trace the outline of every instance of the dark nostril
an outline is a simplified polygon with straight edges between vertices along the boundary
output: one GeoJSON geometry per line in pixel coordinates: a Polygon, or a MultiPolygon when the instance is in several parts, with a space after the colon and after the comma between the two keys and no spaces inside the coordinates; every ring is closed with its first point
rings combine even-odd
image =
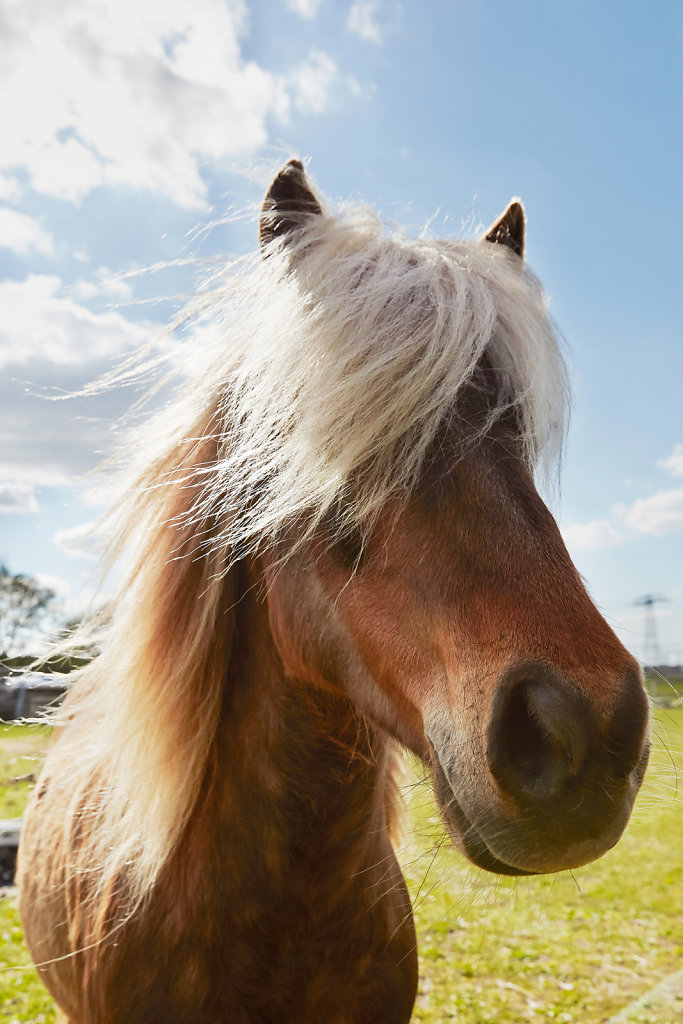
{"type": "Polygon", "coordinates": [[[644,774],[649,750],[649,702],[643,686],[640,670],[635,667],[626,674],[615,706],[605,743],[606,749],[611,756],[616,774],[625,776],[635,769],[644,774]]]}
{"type": "Polygon", "coordinates": [[[496,695],[487,737],[487,755],[492,774],[502,788],[516,798],[543,798],[562,792],[580,772],[586,761],[594,733],[590,725],[592,718],[586,698],[542,665],[510,672],[500,683],[496,695]]]}

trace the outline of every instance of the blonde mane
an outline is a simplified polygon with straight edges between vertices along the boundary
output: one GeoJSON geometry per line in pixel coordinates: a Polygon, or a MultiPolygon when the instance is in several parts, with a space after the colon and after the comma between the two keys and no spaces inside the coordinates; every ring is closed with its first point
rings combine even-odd
{"type": "Polygon", "coordinates": [[[73,844],[76,872],[97,865],[99,892],[112,891],[124,878],[131,907],[150,889],[182,832],[197,798],[214,738],[230,655],[233,591],[231,568],[239,559],[272,543],[286,526],[296,520],[299,538],[309,538],[334,507],[342,527],[368,525],[389,499],[407,495],[417,482],[429,445],[486,352],[497,379],[497,402],[478,431],[483,436],[506,410],[516,408],[525,456],[531,467],[550,465],[560,451],[568,409],[565,367],[537,280],[505,246],[469,242],[412,240],[388,233],[372,210],[354,207],[333,218],[326,213],[310,220],[284,248],[276,239],[262,255],[234,263],[188,308],[184,338],[170,356],[179,381],[178,397],[156,415],[124,459],[143,469],[125,471],[120,500],[110,514],[110,559],[129,549],[101,654],[84,672],[61,713],[67,725],[58,745],[71,770],[49,780],[71,790],[72,828],[80,828],[81,842],[73,844]]]}
{"type": "Polygon", "coordinates": [[[551,468],[561,450],[568,406],[565,367],[538,280],[504,246],[451,241],[423,241],[387,235],[379,218],[367,207],[353,207],[340,217],[316,216],[283,248],[276,242],[265,254],[231,269],[198,311],[209,358],[205,378],[213,382],[219,411],[216,460],[202,470],[202,497],[195,510],[199,520],[219,514],[224,524],[213,540],[241,555],[269,542],[294,515],[308,536],[341,497],[348,526],[368,524],[389,499],[413,490],[428,447],[486,352],[497,379],[497,401],[478,433],[484,436],[502,413],[516,407],[525,457],[532,467],[551,468]]]}

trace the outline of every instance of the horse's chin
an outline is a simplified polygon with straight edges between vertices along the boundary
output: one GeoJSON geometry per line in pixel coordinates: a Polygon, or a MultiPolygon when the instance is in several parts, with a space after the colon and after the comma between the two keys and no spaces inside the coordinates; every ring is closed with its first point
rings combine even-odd
{"type": "Polygon", "coordinates": [[[452,841],[467,857],[475,866],[499,875],[520,876],[538,874],[537,870],[526,870],[506,862],[491,851],[481,833],[469,819],[457,799],[435,752],[432,758],[434,789],[441,816],[452,841]]]}

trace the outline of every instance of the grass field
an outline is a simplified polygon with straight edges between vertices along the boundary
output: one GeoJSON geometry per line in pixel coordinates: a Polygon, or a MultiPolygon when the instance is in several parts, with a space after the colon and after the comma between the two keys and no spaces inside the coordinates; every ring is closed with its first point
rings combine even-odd
{"type": "MultiPolygon", "coordinates": [[[[421,985],[413,1021],[428,1024],[522,1024],[526,1022],[554,1021],[572,1024],[604,1024],[623,1007],[683,965],[683,801],[676,796],[678,781],[683,788],[683,709],[656,712],[652,764],[627,832],[616,848],[595,864],[556,876],[518,880],[498,879],[472,868],[445,843],[428,787],[419,784],[406,789],[413,832],[401,856],[414,900],[419,937],[421,985]]],[[[13,895],[0,899],[0,1022],[54,1022],[54,1008],[29,964],[13,895]]],[[[20,817],[31,786],[30,778],[47,740],[45,730],[31,727],[0,727],[0,817],[20,817]]],[[[679,1024],[683,1019],[683,1002],[672,997],[659,1007],[638,1011],[632,1019],[642,1024],[679,1024]]]]}

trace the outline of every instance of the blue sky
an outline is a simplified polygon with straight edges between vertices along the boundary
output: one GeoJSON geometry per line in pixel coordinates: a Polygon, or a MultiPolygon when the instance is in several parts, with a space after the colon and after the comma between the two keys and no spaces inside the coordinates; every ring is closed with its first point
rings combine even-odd
{"type": "Polygon", "coordinates": [[[99,495],[84,475],[111,446],[111,420],[123,411],[129,398],[119,393],[53,402],[42,396],[77,390],[132,348],[154,336],[178,302],[147,300],[182,295],[196,285],[197,267],[125,277],[129,272],[182,256],[208,257],[253,247],[255,224],[240,214],[257,204],[273,170],[292,153],[310,160],[310,171],[328,199],[362,198],[415,232],[457,235],[490,223],[514,194],[523,197],[528,213],[528,259],[550,294],[552,312],[568,341],[575,399],[560,496],[553,505],[574,558],[599,605],[634,652],[643,656],[643,613],[632,602],[646,592],[666,595],[656,618],[663,655],[683,662],[683,375],[680,188],[683,10],[677,2],[540,3],[345,0],[0,0],[0,404],[0,561],[53,583],[70,611],[77,612],[91,565],[65,552],[64,540],[96,514],[99,495]],[[192,230],[218,221],[208,234],[192,230]]]}

